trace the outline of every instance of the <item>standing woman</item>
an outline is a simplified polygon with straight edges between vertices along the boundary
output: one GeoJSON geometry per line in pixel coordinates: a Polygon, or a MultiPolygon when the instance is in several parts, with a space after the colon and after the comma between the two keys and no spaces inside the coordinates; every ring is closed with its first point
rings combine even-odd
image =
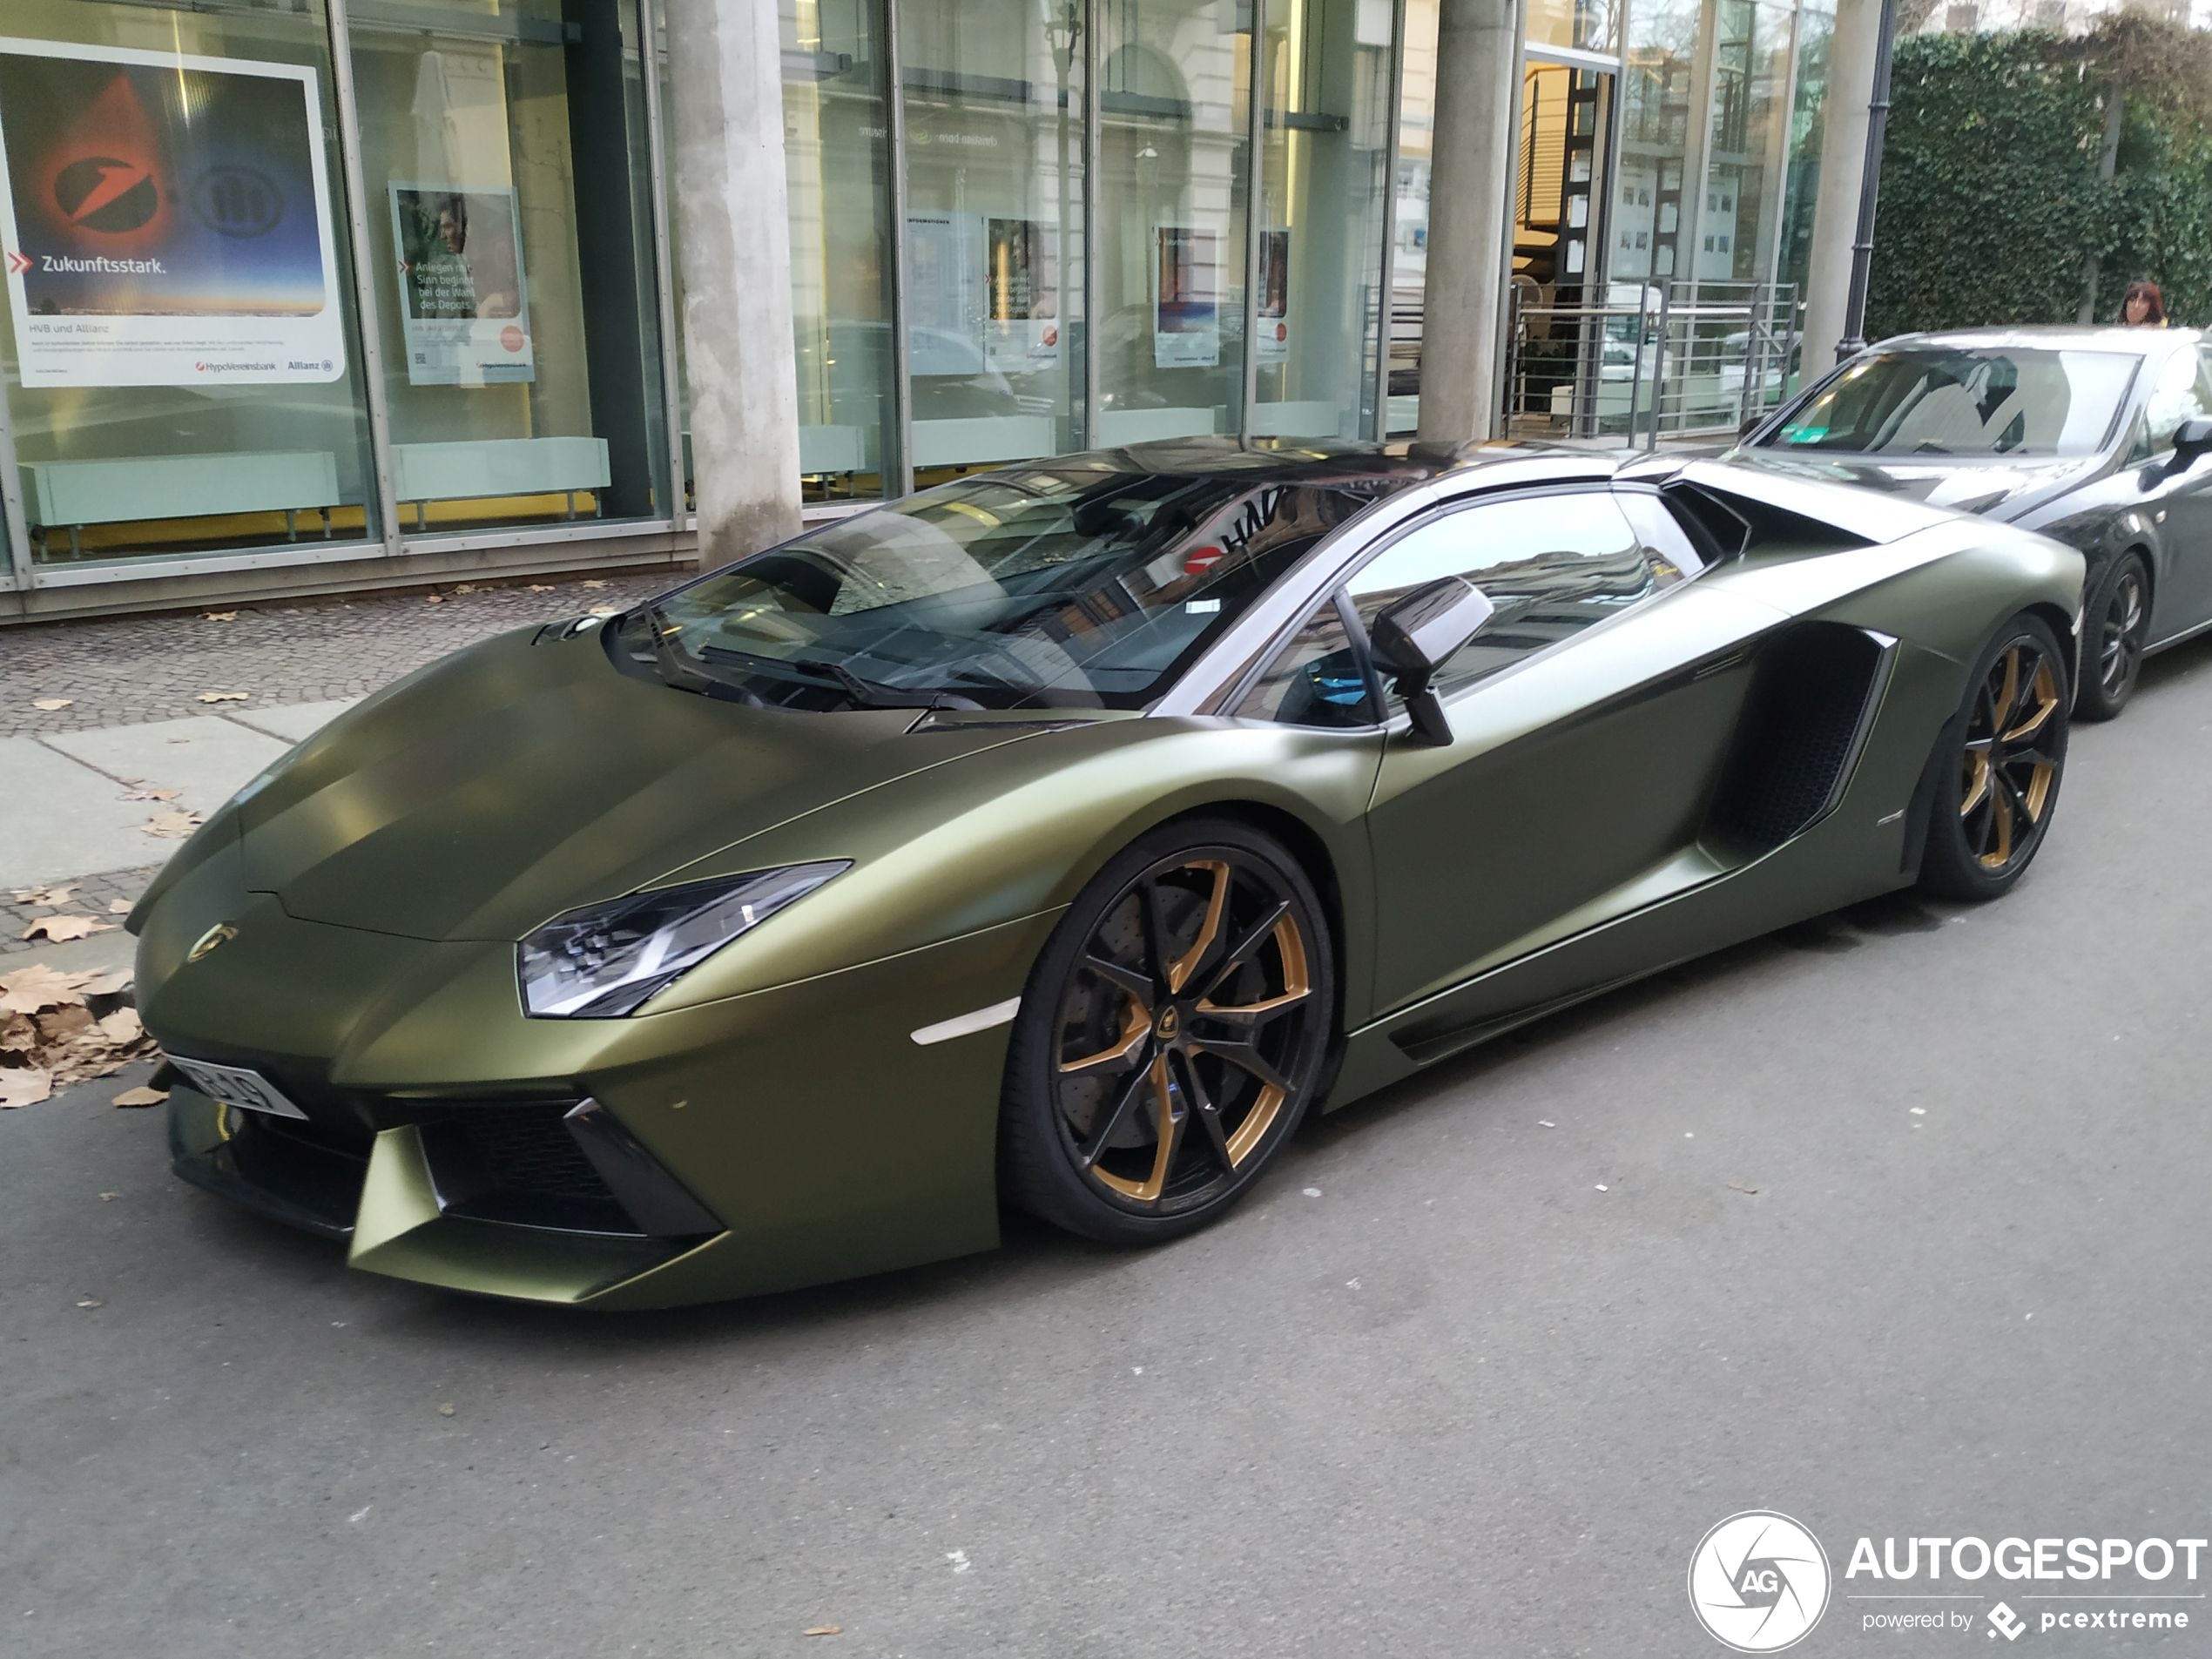
{"type": "Polygon", "coordinates": [[[2131,327],[2166,327],[2167,321],[2161,290],[2155,282],[2141,280],[2130,283],[2125,291],[2119,320],[2122,325],[2131,327]]]}

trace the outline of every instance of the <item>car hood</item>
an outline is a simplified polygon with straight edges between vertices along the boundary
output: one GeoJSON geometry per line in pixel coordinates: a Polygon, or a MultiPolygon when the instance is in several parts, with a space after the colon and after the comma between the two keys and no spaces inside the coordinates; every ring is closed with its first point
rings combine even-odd
{"type": "Polygon", "coordinates": [[[612,665],[595,631],[540,644],[525,630],[483,643],[418,673],[340,718],[242,792],[236,806],[247,887],[276,894],[287,914],[307,920],[430,941],[517,939],[557,914],[638,890],[760,833],[901,778],[1035,735],[1035,728],[979,721],[917,732],[914,710],[860,710],[828,713],[747,708],[630,676],[612,665]]]}
{"type": "Polygon", "coordinates": [[[1744,447],[1730,453],[1729,461],[1784,475],[1849,484],[1905,496],[1932,507],[2013,521],[2054,496],[2094,476],[2105,465],[2101,456],[1973,462],[1932,457],[1818,456],[1760,447],[1744,447]]]}

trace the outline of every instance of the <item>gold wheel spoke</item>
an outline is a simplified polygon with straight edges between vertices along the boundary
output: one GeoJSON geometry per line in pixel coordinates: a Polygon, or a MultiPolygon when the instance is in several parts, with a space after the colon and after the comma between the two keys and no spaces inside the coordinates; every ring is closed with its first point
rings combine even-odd
{"type": "MultiPolygon", "coordinates": [[[[1273,906],[1267,914],[1238,939],[1227,951],[1201,995],[1201,1001],[1210,999],[1244,965],[1253,953],[1271,934],[1278,934],[1281,925],[1288,921],[1291,905],[1286,900],[1273,906]]],[[[1288,929],[1293,941],[1298,938],[1294,923],[1288,929]]],[[[1298,976],[1303,981],[1302,954],[1298,976]]]]}
{"type": "Polygon", "coordinates": [[[1203,1000],[1196,1005],[1194,1014],[1249,1029],[1305,1001],[1310,995],[1309,988],[1301,986],[1284,994],[1249,1005],[1217,1005],[1203,1000]]]}
{"type": "Polygon", "coordinates": [[[1182,990],[1218,937],[1231,884],[1231,867],[1225,862],[1201,862],[1186,867],[1210,872],[1212,880],[1204,915],[1194,944],[1168,965],[1164,977],[1170,995],[1182,990]]]}
{"type": "Polygon", "coordinates": [[[1992,769],[1986,748],[1970,745],[1967,757],[1971,770],[1971,780],[1965,792],[1959,809],[1959,816],[1963,819],[1971,815],[1985,801],[1989,791],[1992,769]]]}
{"type": "Polygon", "coordinates": [[[2056,677],[2049,664],[2038,657],[2034,671],[2022,693],[2023,699],[2033,699],[2033,709],[2003,733],[2003,741],[2009,744],[2023,740],[2037,734],[2047,725],[2057,710],[2059,701],[2056,677]]]}
{"type": "Polygon", "coordinates": [[[1125,1184],[1094,1167],[1118,1131],[1148,1082],[1146,1072],[1135,1073],[1116,1097],[1113,1104],[1094,1124],[1093,1132],[1088,1142],[1076,1149],[1080,1165],[1109,1184],[1122,1186],[1125,1184]]]}
{"type": "Polygon", "coordinates": [[[1074,1061],[1062,1060],[1057,1068],[1062,1076],[1120,1072],[1134,1066],[1152,1026],[1149,1013],[1132,996],[1122,1037],[1109,1047],[1074,1061]]]}

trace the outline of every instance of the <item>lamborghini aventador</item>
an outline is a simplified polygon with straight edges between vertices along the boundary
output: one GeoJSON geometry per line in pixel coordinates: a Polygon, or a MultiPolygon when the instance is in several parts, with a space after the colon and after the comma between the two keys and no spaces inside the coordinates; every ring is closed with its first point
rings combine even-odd
{"type": "Polygon", "coordinates": [[[1263,1177],[1300,1122],[1537,1016],[1699,954],[1912,882],[1956,900],[1993,899],[2019,881],[2050,830],[2064,770],[2083,558],[2056,542],[1905,500],[1721,464],[1496,447],[1440,455],[1198,443],[1076,456],[977,475],[818,529],[613,617],[586,616],[496,637],[387,686],[257,778],[188,842],[134,912],[142,1014],[172,1063],[171,1154],[181,1177],[345,1244],[362,1270],[506,1298],[632,1309],[797,1286],[991,1247],[1007,1203],[1097,1239],[1157,1243],[1217,1219],[1263,1177]]]}

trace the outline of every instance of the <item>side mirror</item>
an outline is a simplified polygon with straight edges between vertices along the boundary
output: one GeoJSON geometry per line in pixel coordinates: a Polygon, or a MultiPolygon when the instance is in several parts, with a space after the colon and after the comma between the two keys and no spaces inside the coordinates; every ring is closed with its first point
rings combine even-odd
{"type": "Polygon", "coordinates": [[[2185,420],[2175,433],[2174,451],[2177,466],[2188,466],[2205,454],[2212,451],[2212,417],[2200,415],[2185,420]]]}
{"type": "Polygon", "coordinates": [[[1487,626],[1495,612],[1494,604],[1477,586],[1462,577],[1444,577],[1424,585],[1385,609],[1370,625],[1371,644],[1379,666],[1396,677],[1399,691],[1406,699],[1415,736],[1421,741],[1442,745],[1452,740],[1448,720],[1430,685],[1438,671],[1487,626]]]}

